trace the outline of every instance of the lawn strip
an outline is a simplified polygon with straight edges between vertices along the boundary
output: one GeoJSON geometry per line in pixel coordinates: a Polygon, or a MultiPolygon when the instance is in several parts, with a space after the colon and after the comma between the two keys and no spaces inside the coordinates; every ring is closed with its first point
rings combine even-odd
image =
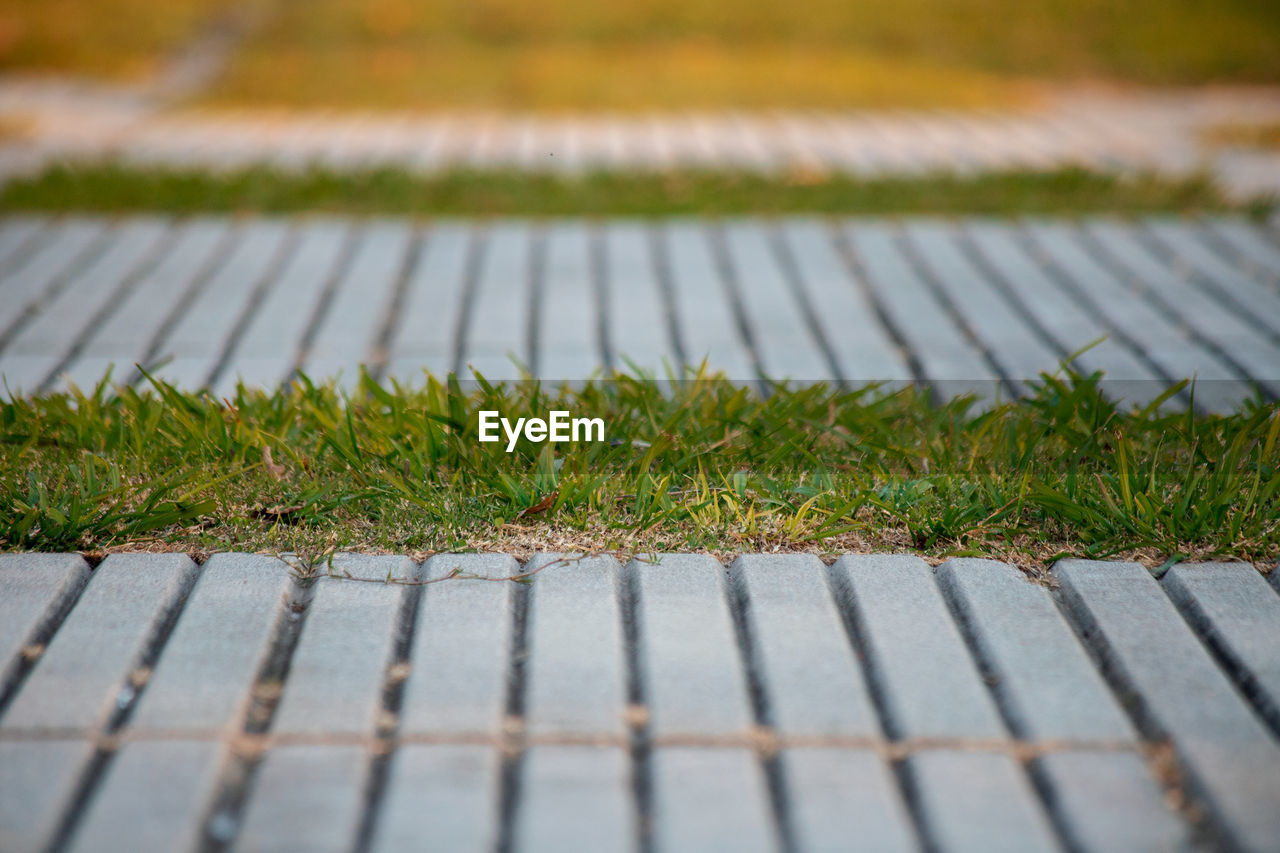
{"type": "Polygon", "coordinates": [[[1280,414],[1275,403],[1251,403],[1226,417],[1131,410],[1105,399],[1094,376],[1045,379],[1032,396],[979,413],[963,399],[936,406],[918,391],[840,390],[819,386],[778,390],[767,396],[714,377],[694,376],[674,385],[621,376],[574,391],[528,382],[464,391],[454,383],[408,388],[364,382],[351,397],[304,380],[276,394],[243,389],[229,402],[177,391],[99,386],[95,391],[22,399],[0,405],[0,548],[8,550],[255,550],[313,553],[343,549],[420,553],[457,550],[705,551],[907,551],[929,556],[984,555],[1037,567],[1064,553],[1093,559],[1121,555],[1155,566],[1172,559],[1230,557],[1269,566],[1280,556],[1280,414]],[[555,408],[606,421],[606,441],[589,443],[478,442],[479,410],[542,417],[555,408]]]}
{"type": "Polygon", "coordinates": [[[599,171],[576,174],[456,170],[438,173],[418,173],[394,167],[348,172],[318,168],[290,171],[258,166],[226,171],[183,170],[103,164],[51,167],[34,176],[15,178],[0,188],[0,211],[86,212],[245,213],[283,214],[299,212],[423,216],[628,216],[635,217],[813,213],[837,215],[934,214],[1046,214],[1200,212],[1246,209],[1264,216],[1272,207],[1263,201],[1244,206],[1228,202],[1211,180],[1203,176],[1175,178],[1144,174],[1123,176],[1097,173],[1073,167],[1047,171],[1006,171],[963,176],[942,172],[927,175],[865,178],[805,171],[772,175],[748,172],[683,170],[666,172],[599,171]]]}

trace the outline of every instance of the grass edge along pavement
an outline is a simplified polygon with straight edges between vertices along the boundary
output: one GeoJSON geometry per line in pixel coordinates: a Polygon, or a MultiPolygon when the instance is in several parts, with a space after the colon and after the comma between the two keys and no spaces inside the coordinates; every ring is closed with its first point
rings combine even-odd
{"type": "Polygon", "coordinates": [[[1222,417],[1159,406],[1122,408],[1101,394],[1098,377],[1065,372],[1033,382],[1031,395],[979,413],[966,398],[935,404],[919,389],[772,386],[766,393],[699,372],[665,383],[624,375],[557,392],[535,381],[463,389],[454,377],[410,389],[364,377],[350,395],[303,377],[276,394],[242,388],[226,402],[155,383],[141,389],[100,383],[93,391],[15,399],[0,406],[0,550],[261,551],[317,555],[342,550],[424,553],[443,551],[676,551],[908,551],[931,557],[989,555],[1038,571],[1059,556],[1127,557],[1157,568],[1182,559],[1238,558],[1269,568],[1280,555],[1280,406],[1256,401],[1222,417]],[[606,442],[573,444],[479,443],[475,432],[481,408],[515,418],[559,409],[606,420],[606,442]]]}
{"type": "Polygon", "coordinates": [[[424,174],[393,167],[345,171],[315,167],[290,171],[263,166],[221,170],[163,168],[101,163],[51,166],[36,175],[14,177],[0,187],[0,212],[92,213],[155,212],[174,214],[219,213],[331,213],[427,216],[663,216],[809,213],[855,215],[896,214],[1001,215],[1245,211],[1260,219],[1275,209],[1275,200],[1263,197],[1242,203],[1231,203],[1207,175],[1105,174],[1071,166],[1047,171],[1020,170],[959,175],[943,171],[917,175],[861,177],[851,174],[798,171],[776,174],[711,170],[637,171],[592,171],[576,174],[460,169],[424,174]]]}

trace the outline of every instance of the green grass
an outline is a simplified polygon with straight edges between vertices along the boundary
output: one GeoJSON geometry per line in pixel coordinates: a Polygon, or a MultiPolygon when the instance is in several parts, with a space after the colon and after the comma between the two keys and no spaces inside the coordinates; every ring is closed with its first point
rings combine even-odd
{"type": "Polygon", "coordinates": [[[119,388],[18,400],[0,406],[0,547],[7,549],[261,550],[315,555],[339,549],[423,552],[472,549],[625,551],[700,550],[917,551],[931,556],[988,554],[1035,567],[1065,553],[1094,558],[1122,554],[1156,565],[1169,559],[1227,556],[1263,563],[1280,557],[1280,408],[1258,402],[1226,417],[1119,408],[1100,394],[1096,377],[1043,378],[1033,396],[979,414],[964,399],[937,406],[915,390],[774,389],[767,395],[714,378],[691,375],[678,384],[619,377],[575,391],[554,391],[531,382],[464,391],[451,381],[410,389],[364,381],[350,397],[303,380],[284,393],[241,391],[229,402],[172,390],[119,388]],[[478,410],[495,409],[510,417],[541,415],[554,408],[606,420],[607,442],[551,445],[522,441],[510,455],[503,444],[477,442],[478,410]]]}
{"type": "MultiPolygon", "coordinates": [[[[225,173],[104,166],[54,167],[34,177],[15,178],[0,188],[0,210],[66,212],[327,212],[437,216],[561,215],[614,216],[711,215],[791,213],[866,214],[950,213],[985,214],[1191,212],[1233,208],[1207,178],[1115,177],[1070,168],[1055,171],[990,173],[967,177],[948,175],[862,179],[846,175],[804,175],[774,177],[758,174],[690,171],[666,173],[599,172],[576,177],[516,172],[451,172],[427,176],[390,168],[350,174],[319,170],[293,173],[257,168],[225,173]]],[[[1256,204],[1259,213],[1270,208],[1264,203],[1256,204]]]]}

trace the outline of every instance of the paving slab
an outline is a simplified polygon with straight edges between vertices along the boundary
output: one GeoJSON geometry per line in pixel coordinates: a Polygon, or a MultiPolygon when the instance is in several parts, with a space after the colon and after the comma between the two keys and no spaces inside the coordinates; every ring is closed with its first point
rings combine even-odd
{"type": "Polygon", "coordinates": [[[392,759],[380,818],[375,827],[370,849],[376,853],[400,851],[421,846],[426,838],[441,850],[478,853],[494,849],[499,824],[498,809],[499,762],[497,750],[487,746],[463,744],[405,744],[398,748],[392,759]]]}
{"type": "Polygon", "coordinates": [[[899,250],[893,227],[883,222],[860,220],[845,224],[843,233],[863,272],[862,279],[899,337],[920,365],[925,380],[948,397],[960,393],[973,393],[981,401],[990,402],[997,397],[999,376],[949,315],[899,250]]]}
{"type": "Polygon", "coordinates": [[[95,569],[90,582],[0,720],[0,731],[43,730],[88,733],[107,720],[113,710],[131,701],[138,687],[127,679],[144,665],[145,655],[156,645],[160,628],[179,609],[196,576],[197,566],[185,555],[148,555],[111,554],[95,569]]]}
{"type": "Polygon", "coordinates": [[[1061,582],[1067,612],[1098,655],[1115,684],[1130,695],[1131,707],[1153,734],[1170,737],[1198,793],[1206,799],[1223,833],[1241,850],[1272,850],[1280,833],[1280,746],[1212,658],[1145,568],[1137,564],[1066,560],[1055,565],[1054,574],[1061,582]]]}
{"type": "Polygon", "coordinates": [[[725,568],[715,559],[704,555],[661,554],[644,561],[634,561],[627,567],[634,580],[642,690],[649,713],[649,728],[654,737],[699,733],[718,734],[744,733],[752,721],[750,700],[727,597],[725,568]]]}
{"type": "Polygon", "coordinates": [[[0,819],[0,849],[8,851],[35,851],[44,849],[54,836],[79,782],[82,773],[93,757],[95,749],[91,743],[75,740],[0,741],[0,819]]]}
{"type": "Polygon", "coordinates": [[[351,849],[358,831],[363,807],[363,792],[368,766],[368,757],[364,747],[339,745],[293,745],[277,747],[267,754],[256,773],[242,827],[233,849],[247,853],[306,853],[310,851],[346,851],[351,849]]]}
{"type": "Polygon", "coordinates": [[[630,790],[630,769],[626,751],[618,747],[577,746],[537,746],[525,754],[521,768],[523,793],[515,820],[514,845],[517,849],[538,850],[610,850],[623,851],[635,848],[638,834],[630,790]]]}
{"type": "Polygon", "coordinates": [[[140,382],[131,365],[146,360],[167,382],[229,398],[237,383],[272,389],[301,368],[316,379],[356,380],[361,364],[377,375],[413,385],[473,362],[490,378],[516,379],[527,366],[542,380],[579,382],[606,368],[638,369],[656,377],[702,362],[744,384],[760,377],[833,380],[847,384],[924,382],[943,397],[973,391],[988,403],[1074,352],[1081,371],[1104,371],[1104,390],[1127,401],[1148,403],[1175,380],[1195,376],[1200,409],[1228,411],[1253,393],[1253,379],[1274,398],[1280,378],[1270,376],[1280,337],[1257,325],[1280,288],[1280,273],[1253,226],[1237,217],[1142,224],[1037,220],[1028,228],[999,218],[954,224],[931,219],[829,221],[813,218],[593,222],[581,219],[428,222],[331,218],[202,218],[175,224],[154,217],[80,218],[40,220],[29,256],[0,267],[0,365],[12,393],[31,393],[66,372],[79,386],[91,385],[114,363],[116,381],[140,382]],[[1195,240],[1199,266],[1162,256],[1153,235],[1174,227],[1178,239],[1195,240]]]}
{"type": "Polygon", "coordinates": [[[464,318],[462,337],[462,358],[451,368],[465,377],[474,371],[491,381],[519,379],[522,365],[527,367],[529,360],[529,345],[531,286],[530,278],[535,225],[527,222],[505,220],[491,225],[485,236],[485,250],[467,304],[469,309],[464,318]]]}
{"type": "Polygon", "coordinates": [[[869,693],[828,587],[822,562],[813,555],[743,555],[731,567],[746,595],[746,615],[759,679],[765,691],[770,724],[784,737],[838,735],[875,737],[881,734],[869,693]]]}
{"type": "Polygon", "coordinates": [[[269,652],[280,620],[298,617],[287,605],[293,586],[288,565],[274,556],[223,553],[210,556],[162,653],[131,721],[132,729],[152,729],[165,732],[218,730],[237,725],[259,670],[269,652]]]}
{"type": "Polygon", "coordinates": [[[164,329],[153,353],[154,358],[149,366],[157,377],[182,389],[197,390],[206,387],[224,351],[229,345],[241,319],[275,267],[294,246],[292,226],[283,220],[252,221],[251,227],[240,228],[239,239],[227,251],[226,258],[174,323],[164,329]]]}
{"type": "Polygon", "coordinates": [[[198,567],[183,555],[112,555],[91,573],[75,554],[0,556],[9,646],[41,634],[49,650],[27,671],[0,727],[0,847],[40,851],[61,831],[73,850],[183,849],[199,845],[210,811],[234,795],[231,849],[399,849],[428,840],[451,849],[561,850],[846,849],[1023,850],[1274,850],[1280,747],[1242,673],[1266,688],[1276,592],[1254,569],[1236,564],[1179,565],[1158,582],[1137,564],[1065,561],[1054,568],[1061,587],[1054,593],[1004,563],[956,558],[937,569],[904,555],[847,555],[830,567],[808,555],[740,555],[729,568],[707,555],[658,555],[621,566],[609,556],[567,561],[542,553],[524,565],[501,554],[436,555],[420,568],[408,557],[340,555],[309,590],[296,586],[281,560],[261,555],[217,554],[198,567]],[[243,740],[243,709],[269,650],[288,653],[278,709],[262,739],[243,740]],[[1171,810],[1157,756],[1167,738],[1179,762],[1190,809],[1171,810]],[[63,620],[38,626],[70,596],[76,601],[63,620]]]}
{"type": "Polygon", "coordinates": [[[842,556],[831,568],[833,586],[844,607],[849,608],[860,627],[860,638],[874,688],[879,691],[888,717],[884,723],[892,736],[902,739],[960,737],[1007,738],[1006,729],[941,595],[928,564],[915,556],[842,556]]]}
{"type": "Polygon", "coordinates": [[[779,840],[771,817],[763,772],[751,751],[743,748],[663,748],[655,751],[651,758],[654,794],[653,836],[656,848],[673,853],[691,853],[713,849],[730,849],[738,851],[779,851],[779,840]]]}
{"type": "Polygon", "coordinates": [[[1126,743],[1136,744],[1137,734],[1051,598],[1048,590],[1026,578],[1019,570],[998,561],[962,558],[946,561],[936,570],[939,582],[973,647],[1014,731],[1026,739],[1126,743]]]}
{"type": "Polygon", "coordinates": [[[476,230],[465,222],[438,222],[426,231],[418,260],[410,274],[400,312],[393,329],[387,357],[387,375],[407,385],[421,382],[423,369],[438,377],[445,376],[453,367],[457,347],[458,319],[462,312],[467,267],[477,235],[476,230]]]}
{"type": "Polygon", "coordinates": [[[1083,751],[1051,753],[1037,759],[1037,768],[1054,792],[1051,805],[1074,848],[1100,852],[1192,850],[1191,832],[1166,802],[1160,790],[1153,782],[1149,768],[1139,754],[1101,753],[1083,751]]]}
{"type": "Polygon", "coordinates": [[[838,851],[850,849],[852,842],[858,849],[882,851],[919,851],[919,841],[889,765],[871,750],[796,747],[783,750],[781,757],[790,795],[791,817],[798,848],[808,851],[838,851]]]}
{"type": "Polygon", "coordinates": [[[396,640],[403,630],[400,620],[404,597],[412,588],[375,582],[389,577],[412,581],[417,575],[417,565],[405,557],[341,554],[336,557],[331,571],[338,577],[324,576],[318,579],[273,722],[273,731],[282,734],[373,734],[381,720],[383,687],[396,640]],[[340,576],[348,574],[374,582],[349,581],[340,576]]]}
{"type": "Polygon", "coordinates": [[[13,687],[29,656],[38,650],[43,654],[44,647],[89,580],[90,568],[79,554],[0,554],[0,696],[6,696],[13,687]]]}
{"type": "Polygon", "coordinates": [[[1012,853],[1062,850],[1047,816],[1039,806],[1030,783],[1015,760],[1003,754],[941,750],[927,750],[911,755],[906,762],[923,816],[925,835],[936,848],[959,853],[1005,851],[1012,853]]]}
{"type": "Polygon", "coordinates": [[[78,853],[124,853],[135,850],[177,850],[194,849],[201,839],[204,813],[217,787],[222,747],[217,742],[165,740],[126,744],[112,759],[98,792],[73,834],[69,849],[78,853]]]}
{"type": "Polygon", "coordinates": [[[423,565],[422,579],[433,582],[424,587],[410,657],[410,671],[405,683],[401,707],[401,732],[410,735],[425,733],[495,735],[501,733],[506,701],[516,583],[497,580],[518,575],[521,565],[506,555],[435,555],[423,565]],[[441,581],[456,573],[462,576],[441,581]]]}
{"type": "Polygon", "coordinates": [[[529,587],[525,711],[527,729],[531,735],[571,734],[624,737],[626,733],[626,667],[619,593],[621,568],[612,557],[577,558],[573,555],[536,554],[525,567],[525,573],[539,572],[529,587]]]}
{"type": "Polygon", "coordinates": [[[1280,736],[1280,629],[1280,596],[1270,594],[1266,581],[1252,565],[1240,563],[1184,564],[1175,565],[1162,579],[1162,586],[1193,628],[1214,652],[1275,733],[1280,736]]]}

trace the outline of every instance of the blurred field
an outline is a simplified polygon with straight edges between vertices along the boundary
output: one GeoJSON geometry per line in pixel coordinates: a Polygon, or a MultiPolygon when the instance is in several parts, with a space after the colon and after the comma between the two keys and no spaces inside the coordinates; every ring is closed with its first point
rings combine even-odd
{"type": "MultiPolygon", "coordinates": [[[[220,102],[382,107],[673,108],[708,106],[793,107],[972,105],[1005,102],[1026,93],[1027,82],[1126,82],[1146,84],[1280,81],[1280,4],[1272,0],[1038,0],[898,0],[894,3],[841,0],[765,4],[710,0],[632,0],[612,4],[578,0],[250,0],[273,4],[209,98],[220,102]]],[[[0,12],[0,67],[84,70],[128,77],[154,68],[157,57],[181,44],[228,4],[217,0],[6,0],[0,12]]]]}
{"type": "Polygon", "coordinates": [[[180,47],[228,5],[227,0],[4,0],[0,5],[0,70],[68,71],[89,73],[117,79],[139,78],[155,71],[170,52],[180,47]]]}

